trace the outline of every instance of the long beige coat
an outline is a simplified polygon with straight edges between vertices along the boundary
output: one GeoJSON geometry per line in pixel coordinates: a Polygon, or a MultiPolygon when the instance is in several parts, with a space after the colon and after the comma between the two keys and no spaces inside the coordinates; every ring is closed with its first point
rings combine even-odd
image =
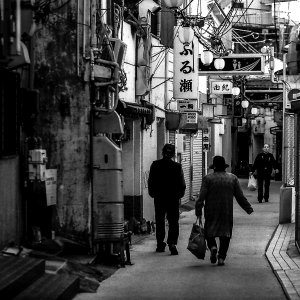
{"type": "Polygon", "coordinates": [[[231,237],[233,224],[233,197],[235,197],[238,203],[247,213],[251,213],[253,210],[250,204],[244,195],[236,175],[222,171],[214,171],[216,172],[206,175],[203,179],[202,186],[201,186],[199,198],[196,203],[195,212],[197,216],[201,216],[203,205],[204,207],[204,211],[205,223],[204,227],[206,236],[211,237],[218,237],[222,236],[231,237]]]}

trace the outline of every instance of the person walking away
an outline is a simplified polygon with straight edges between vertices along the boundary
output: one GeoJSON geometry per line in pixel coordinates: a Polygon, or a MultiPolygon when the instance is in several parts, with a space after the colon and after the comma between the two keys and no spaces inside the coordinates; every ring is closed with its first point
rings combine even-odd
{"type": "Polygon", "coordinates": [[[225,163],[224,157],[220,156],[215,156],[213,159],[213,164],[209,167],[215,171],[205,176],[204,176],[201,187],[199,197],[195,205],[195,214],[201,221],[202,213],[202,209],[204,206],[204,216],[205,220],[204,227],[206,241],[211,253],[210,257],[211,263],[215,264],[218,258],[218,265],[223,266],[226,258],[232,234],[233,222],[233,197],[235,197],[239,205],[249,214],[253,213],[253,208],[244,195],[239,182],[237,176],[231,173],[226,172],[226,169],[229,165],[225,163]],[[217,246],[216,237],[219,237],[219,250],[217,246]]]}
{"type": "Polygon", "coordinates": [[[277,163],[274,157],[271,153],[269,153],[270,148],[269,144],[264,144],[263,148],[263,152],[258,154],[256,157],[250,173],[250,175],[252,175],[256,176],[257,181],[258,197],[258,203],[262,203],[263,197],[266,203],[269,199],[269,189],[271,177],[273,169],[274,169],[277,174],[279,172],[278,168],[277,163]]]}
{"type": "Polygon", "coordinates": [[[179,234],[179,214],[180,198],[184,197],[186,186],[183,171],[180,163],[173,161],[173,157],[175,156],[175,146],[171,144],[165,144],[162,151],[163,158],[153,162],[150,168],[148,183],[148,192],[151,197],[154,198],[155,213],[156,229],[156,235],[157,245],[156,252],[164,252],[166,245],[164,241],[165,237],[165,218],[167,218],[169,227],[168,233],[167,243],[172,256],[179,254],[176,247],[179,234]]]}

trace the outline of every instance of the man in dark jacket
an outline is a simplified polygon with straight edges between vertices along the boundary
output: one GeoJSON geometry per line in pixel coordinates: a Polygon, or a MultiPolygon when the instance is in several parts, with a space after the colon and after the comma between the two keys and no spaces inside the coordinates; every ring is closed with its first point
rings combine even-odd
{"type": "Polygon", "coordinates": [[[151,166],[148,182],[148,191],[150,196],[154,198],[156,229],[156,233],[157,245],[156,252],[164,252],[166,244],[164,241],[165,237],[165,218],[166,216],[169,224],[167,243],[172,256],[179,254],[176,247],[179,234],[179,210],[180,200],[184,195],[186,187],[184,176],[181,164],[178,163],[172,160],[175,154],[175,146],[171,144],[165,144],[162,151],[163,157],[162,159],[154,161],[151,166]]]}
{"type": "Polygon", "coordinates": [[[210,260],[214,265],[217,261],[217,251],[218,253],[218,265],[223,267],[225,258],[226,258],[232,234],[233,222],[233,197],[235,197],[239,205],[250,215],[253,211],[252,207],[244,195],[239,182],[237,176],[231,173],[225,171],[229,165],[225,163],[224,157],[220,156],[215,156],[213,159],[213,164],[209,167],[215,170],[214,172],[204,176],[200,190],[200,194],[195,206],[195,215],[201,219],[203,206],[204,208],[205,225],[204,223],[205,236],[207,241],[207,245],[211,252],[210,260]],[[217,236],[220,242],[218,251],[216,240],[217,236]]]}
{"type": "Polygon", "coordinates": [[[279,171],[277,165],[277,163],[274,157],[270,152],[269,154],[270,147],[268,144],[264,144],[263,151],[262,153],[259,153],[255,159],[254,163],[251,170],[250,175],[254,174],[255,175],[257,179],[258,193],[258,202],[261,203],[263,198],[265,199],[265,202],[268,202],[269,196],[269,189],[272,171],[273,171],[273,168],[277,174],[279,171]],[[264,190],[263,192],[263,188],[264,186],[264,190]]]}

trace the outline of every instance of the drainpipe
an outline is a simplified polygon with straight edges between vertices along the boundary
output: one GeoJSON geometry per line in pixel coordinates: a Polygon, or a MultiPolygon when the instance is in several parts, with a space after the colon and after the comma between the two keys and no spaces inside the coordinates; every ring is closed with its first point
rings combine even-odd
{"type": "MultiPolygon", "coordinates": [[[[90,213],[91,217],[90,218],[91,222],[90,226],[91,230],[90,243],[91,247],[91,251],[93,254],[95,250],[94,239],[94,198],[93,187],[94,183],[93,172],[93,143],[94,121],[93,114],[94,112],[92,103],[95,96],[95,89],[90,86],[90,118],[89,122],[90,156],[90,162],[89,167],[91,187],[90,213]]],[[[91,38],[90,42],[91,46],[90,57],[90,64],[91,74],[90,83],[93,79],[93,70],[94,62],[93,49],[97,47],[96,41],[97,43],[96,36],[96,16],[97,0],[91,0],[90,6],[91,26],[91,38]]]]}

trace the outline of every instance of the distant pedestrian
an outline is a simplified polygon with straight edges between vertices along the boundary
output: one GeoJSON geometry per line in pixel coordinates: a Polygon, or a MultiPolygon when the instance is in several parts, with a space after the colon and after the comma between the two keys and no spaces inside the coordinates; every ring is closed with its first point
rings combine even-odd
{"type": "Polygon", "coordinates": [[[264,144],[263,148],[263,152],[258,154],[256,157],[250,173],[250,175],[254,175],[255,176],[257,180],[258,196],[258,203],[262,203],[263,197],[266,203],[269,199],[269,189],[271,177],[273,169],[275,170],[275,174],[279,172],[277,163],[274,157],[271,153],[269,153],[270,148],[269,144],[264,144]]]}
{"type": "Polygon", "coordinates": [[[180,200],[184,195],[186,187],[184,176],[181,164],[172,160],[175,154],[175,146],[171,144],[165,144],[162,151],[163,157],[162,159],[154,161],[151,166],[148,182],[148,191],[150,196],[154,198],[155,212],[157,245],[156,252],[164,252],[166,245],[164,241],[165,237],[165,218],[167,217],[169,228],[167,242],[171,255],[177,255],[178,253],[176,246],[177,244],[179,233],[179,212],[180,200]]]}
{"type": "Polygon", "coordinates": [[[244,195],[239,182],[237,176],[231,173],[225,171],[229,165],[225,163],[224,157],[220,156],[215,156],[213,159],[213,164],[209,167],[215,171],[209,174],[204,177],[201,185],[200,194],[195,206],[195,213],[197,217],[202,218],[202,209],[204,205],[204,215],[205,221],[204,225],[205,235],[207,241],[207,245],[211,252],[210,259],[213,264],[217,262],[217,252],[218,254],[218,265],[222,266],[226,257],[232,235],[233,221],[233,196],[239,204],[249,215],[254,211],[244,195]],[[219,237],[219,251],[218,249],[216,241],[216,237],[219,237]]]}

